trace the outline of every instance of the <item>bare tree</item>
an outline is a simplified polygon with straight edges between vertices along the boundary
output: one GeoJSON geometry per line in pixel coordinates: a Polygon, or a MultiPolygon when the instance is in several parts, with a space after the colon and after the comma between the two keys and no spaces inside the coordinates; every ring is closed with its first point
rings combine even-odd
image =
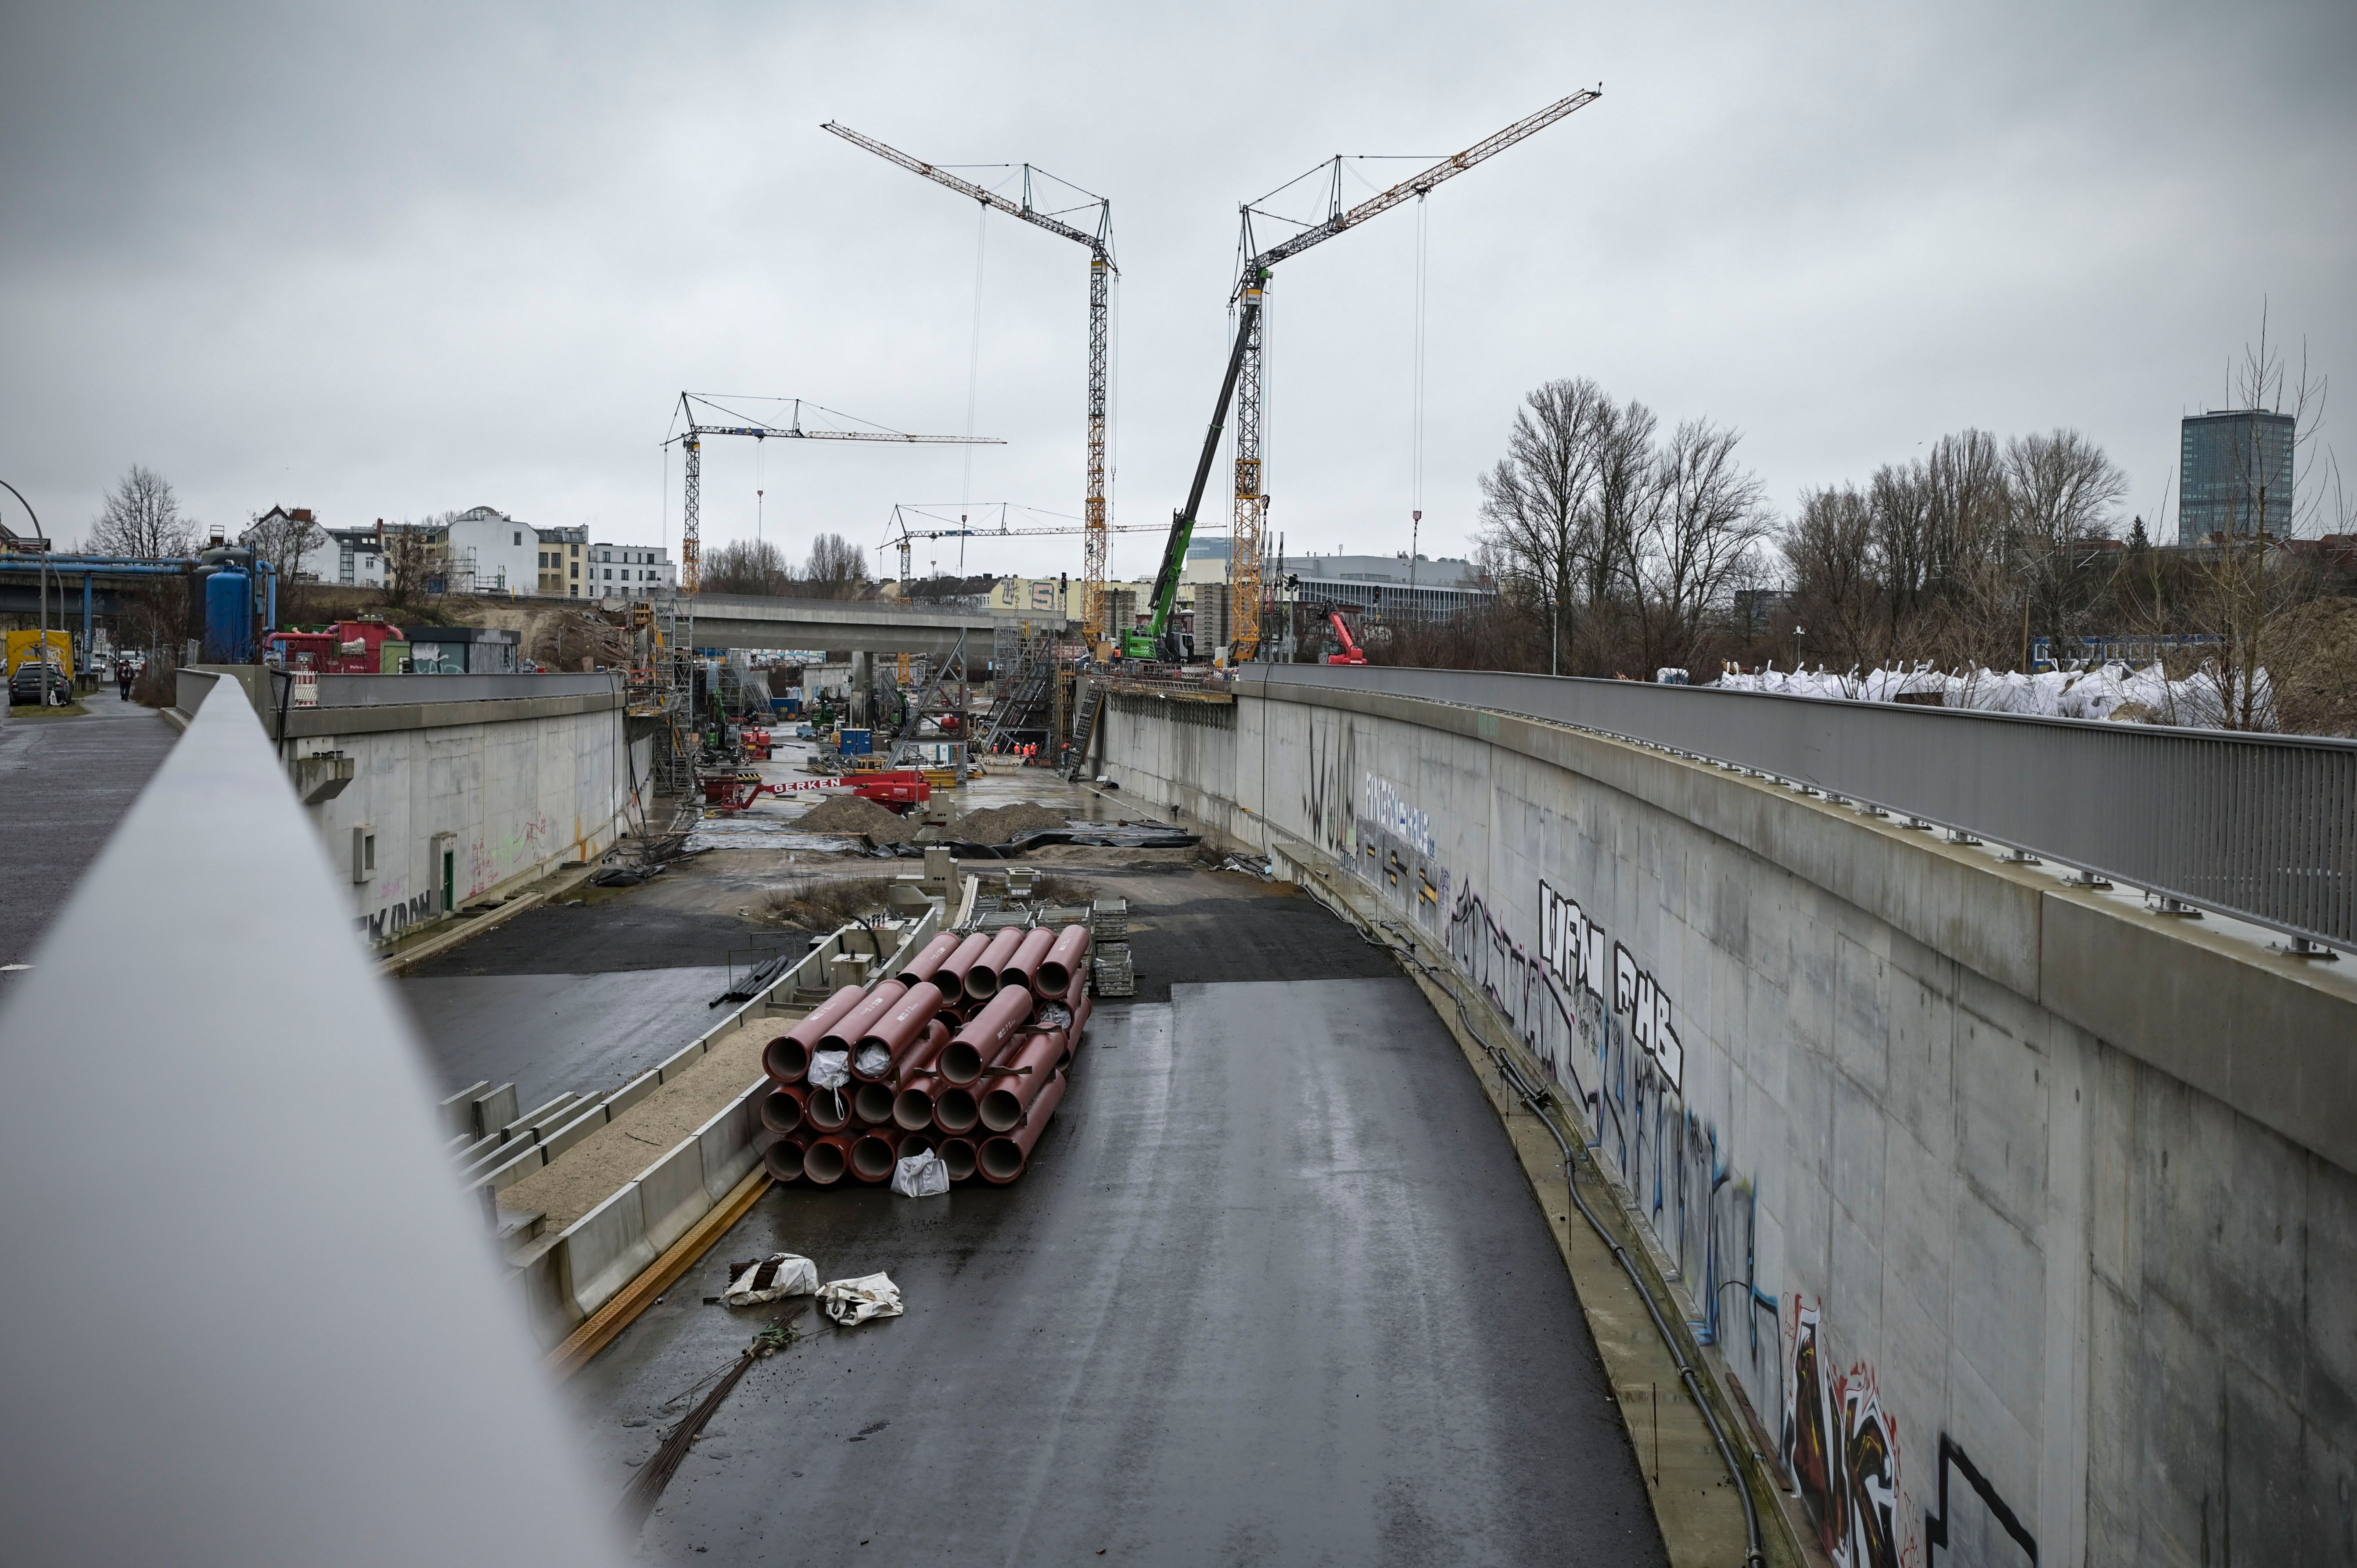
{"type": "Polygon", "coordinates": [[[89,548],[97,553],[151,559],[189,554],[197,532],[197,523],[182,515],[171,483],[155,471],[135,462],[106,499],[90,531],[89,548]]]}
{"type": "Polygon", "coordinates": [[[834,532],[821,533],[813,540],[805,577],[816,596],[842,598],[855,596],[869,577],[865,550],[834,532]]]}
{"type": "Polygon", "coordinates": [[[271,562],[283,589],[290,591],[296,581],[301,557],[325,542],[326,534],[307,508],[290,511],[274,507],[271,512],[256,518],[240,542],[254,552],[258,559],[271,562]]]}
{"type": "Polygon", "coordinates": [[[447,528],[456,512],[446,512],[417,521],[385,526],[382,532],[385,600],[393,607],[407,605],[437,579],[447,579],[447,528]]]}
{"type": "Polygon", "coordinates": [[[1528,393],[1509,434],[1507,456],[1479,480],[1482,495],[1482,550],[1509,596],[1526,604],[1544,619],[1550,650],[1549,672],[1560,672],[1568,639],[1568,611],[1586,564],[1598,558],[1594,532],[1598,427],[1611,416],[1611,404],[1594,382],[1584,378],[1554,380],[1528,393]]]}
{"type": "Polygon", "coordinates": [[[2088,611],[2107,585],[2115,552],[2105,549],[2116,525],[2117,503],[2127,489],[2126,477],[2100,447],[2075,430],[2057,429],[2050,433],[2014,438],[2006,445],[2004,465],[2012,506],[2007,553],[2010,570],[2023,589],[2024,642],[2034,630],[2043,629],[2060,655],[2065,641],[2082,632],[2088,611]]]}
{"type": "Polygon", "coordinates": [[[1735,457],[1739,434],[1705,420],[1683,421],[1647,465],[1652,481],[1628,539],[1626,579],[1633,589],[1631,611],[1641,630],[1644,665],[1691,668],[1708,617],[1725,607],[1738,579],[1745,575],[1771,524],[1761,505],[1761,485],[1735,457]]]}
{"type": "Polygon", "coordinates": [[[1794,610],[1820,650],[1840,670],[1872,660],[1871,632],[1886,589],[1878,577],[1878,533],[1883,519],[1875,504],[1850,486],[1804,490],[1799,515],[1780,543],[1789,570],[1794,610]]]}
{"type": "Polygon", "coordinates": [[[1874,567],[1880,579],[1880,595],[1887,612],[1889,650],[1897,651],[1902,630],[1912,628],[1926,603],[1931,585],[1931,483],[1923,463],[1916,461],[1899,465],[1884,464],[1873,476],[1865,499],[1870,510],[1874,567]]]}
{"type": "Polygon", "coordinates": [[[765,541],[736,541],[722,546],[704,557],[700,574],[700,588],[709,593],[779,596],[788,593],[793,582],[793,572],[778,546],[765,541]]]}

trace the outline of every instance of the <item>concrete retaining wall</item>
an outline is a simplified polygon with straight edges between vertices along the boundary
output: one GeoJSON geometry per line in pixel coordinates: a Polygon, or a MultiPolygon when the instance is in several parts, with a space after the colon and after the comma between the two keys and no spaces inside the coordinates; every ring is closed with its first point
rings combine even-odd
{"type": "Polygon", "coordinates": [[[1348,692],[1249,694],[1223,726],[1153,698],[1116,697],[1106,717],[1104,769],[1127,791],[1278,858],[1342,866],[1440,942],[1516,1023],[1531,1055],[1576,1102],[1705,1337],[1757,1415],[1760,1440],[1825,1526],[1825,1544],[1849,1562],[2028,1562],[2098,1563],[2357,1561],[2357,980],[2269,952],[2261,933],[2145,914],[2132,891],[2072,891],[2053,874],[1650,749],[1495,714],[1348,692]]]}

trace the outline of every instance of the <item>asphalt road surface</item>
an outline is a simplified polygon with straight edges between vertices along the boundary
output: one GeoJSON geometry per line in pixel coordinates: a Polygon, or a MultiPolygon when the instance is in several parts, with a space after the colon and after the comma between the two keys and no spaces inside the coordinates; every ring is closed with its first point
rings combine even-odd
{"type": "MultiPolygon", "coordinates": [[[[1103,1004],[1064,1101],[1018,1184],[911,1201],[877,1188],[775,1187],[705,1260],[571,1384],[597,1473],[612,1492],[776,1309],[712,1306],[729,1262],[786,1250],[814,1258],[823,1280],[887,1270],[906,1294],[906,1316],[843,1332],[804,1317],[805,1340],[755,1369],[720,1410],[643,1530],[650,1560],[703,1564],[783,1562],[1229,1564],[1656,1563],[1665,1560],[1635,1460],[1560,1257],[1499,1122],[1438,1019],[1405,979],[1341,978],[1173,985],[1170,1003],[1103,1004]]],[[[1294,916],[1356,941],[1320,910],[1294,898],[1294,916]]]]}
{"type": "Polygon", "coordinates": [[[121,701],[112,684],[84,700],[88,715],[60,718],[12,716],[0,724],[0,801],[5,801],[5,819],[0,819],[0,965],[27,963],[75,885],[158,767],[178,734],[154,711],[121,701]]]}
{"type": "Polygon", "coordinates": [[[723,965],[596,973],[487,975],[404,980],[395,988],[412,1014],[446,1093],[479,1081],[516,1084],[521,1108],[538,1106],[563,1090],[587,1093],[616,1090],[709,1030],[726,1011],[706,1006],[729,983],[729,971],[723,965]]]}

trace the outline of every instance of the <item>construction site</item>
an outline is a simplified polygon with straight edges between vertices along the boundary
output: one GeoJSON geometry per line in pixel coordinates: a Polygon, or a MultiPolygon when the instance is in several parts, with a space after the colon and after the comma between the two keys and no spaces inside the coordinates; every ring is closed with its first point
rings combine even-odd
{"type": "MultiPolygon", "coordinates": [[[[2356,1559],[2357,1204],[2357,745],[1709,687],[1371,664],[1396,627],[1450,615],[1478,586],[1317,577],[1269,533],[1264,316],[1279,264],[1413,202],[1600,101],[1583,88],[1348,207],[1340,158],[1313,171],[1324,214],[1306,223],[1244,202],[1221,377],[1168,522],[1115,520],[1108,460],[1113,204],[1024,167],[1014,193],[829,123],[848,145],[1085,254],[1077,514],[896,511],[900,584],[919,544],[1032,538],[1048,570],[971,595],[712,592],[702,535],[705,465],[724,443],[973,446],[990,436],[904,434],[802,402],[680,392],[663,435],[680,525],[676,591],[404,612],[358,594],[282,625],[275,573],[227,543],[185,564],[190,636],[157,662],[159,718],[83,681],[67,718],[21,711],[0,728],[44,896],[1,933],[0,1036],[29,1086],[0,1122],[0,1163],[45,1211],[21,1230],[11,1322],[42,1348],[5,1378],[20,1422],[52,1435],[16,1485],[70,1500],[15,1510],[26,1561],[129,1562],[169,1538],[193,1561],[428,1561],[479,1552],[568,1562],[1898,1564],[2208,1562],[2212,1539],[2276,1563],[2356,1559]],[[62,1183],[85,1147],[37,1102],[122,1118],[126,1087],[172,1112],[134,1174],[62,1183]],[[180,1214],[156,1262],[188,1300],[140,1305],[108,1286],[127,1213],[164,1177],[180,1214]],[[266,1365],[336,1370],[297,1419],[251,1387],[266,1365]],[[2225,790],[2295,793],[2305,805],[2211,835],[2225,790]],[[214,1428],[242,1432],[237,1477],[203,1479],[180,1453],[214,1428]],[[67,1381],[105,1359],[135,1380],[96,1424],[67,1381]],[[1118,532],[1159,541],[1150,581],[1110,576],[1118,532]],[[102,725],[116,786],[70,804],[54,783],[92,767],[102,725]],[[303,1305],[274,1262],[299,1236],[320,1254],[303,1305]],[[2089,787],[2029,800],[2003,780],[2069,775],[2089,787]]],[[[93,556],[63,563],[91,628],[132,568],[93,556]]]]}

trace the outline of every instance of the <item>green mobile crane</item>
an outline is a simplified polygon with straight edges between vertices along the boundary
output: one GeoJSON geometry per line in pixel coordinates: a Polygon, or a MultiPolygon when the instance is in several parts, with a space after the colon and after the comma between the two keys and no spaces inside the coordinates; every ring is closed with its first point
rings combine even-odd
{"type": "Polygon", "coordinates": [[[1328,220],[1262,251],[1254,239],[1251,204],[1243,208],[1243,262],[1232,300],[1237,306],[1235,341],[1186,505],[1175,516],[1154,588],[1149,626],[1122,635],[1124,657],[1179,661],[1180,639],[1168,625],[1181,571],[1216,449],[1242,378],[1245,397],[1239,425],[1236,473],[1237,531],[1232,564],[1239,629],[1235,641],[1237,658],[1249,659],[1259,650],[1261,603],[1260,521],[1267,499],[1262,489],[1260,451],[1261,358],[1260,317],[1273,266],[1413,198],[1419,199],[1438,185],[1601,97],[1600,88],[1578,91],[1347,210],[1340,208],[1340,159],[1337,158],[1328,220]]]}

